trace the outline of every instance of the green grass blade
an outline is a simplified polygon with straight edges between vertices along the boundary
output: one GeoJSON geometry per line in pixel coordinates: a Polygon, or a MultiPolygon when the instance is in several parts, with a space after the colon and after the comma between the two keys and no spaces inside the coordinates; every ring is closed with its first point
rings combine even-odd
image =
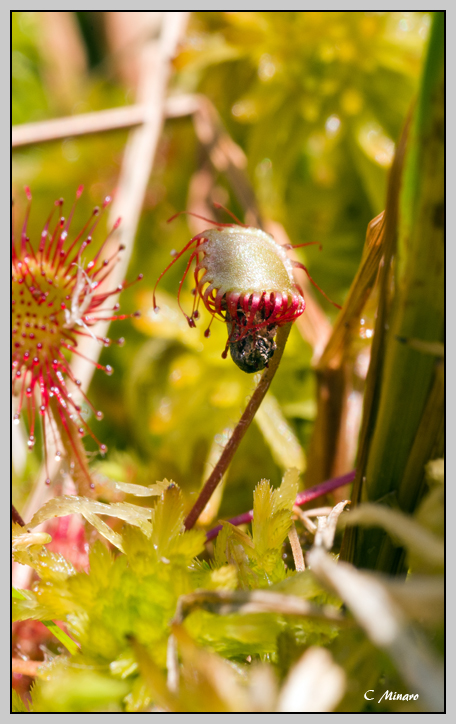
{"type": "MultiPolygon", "coordinates": [[[[370,418],[370,432],[366,440],[367,458],[362,474],[365,479],[362,500],[380,501],[387,496],[409,513],[415,509],[422,490],[424,467],[441,439],[441,421],[443,385],[436,381],[439,363],[435,358],[418,347],[407,343],[408,338],[432,345],[442,345],[444,332],[444,230],[443,226],[444,192],[444,13],[436,12],[434,18],[418,101],[414,112],[408,140],[399,203],[397,246],[394,262],[394,278],[384,285],[381,303],[386,312],[384,329],[375,328],[381,339],[380,347],[372,349],[379,356],[378,378],[371,383],[376,385],[375,399],[370,418]],[[429,404],[439,413],[432,417],[434,424],[426,426],[424,417],[429,415],[429,404]],[[395,290],[390,302],[391,286],[395,290]]],[[[359,566],[393,571],[399,564],[393,548],[387,544],[388,552],[381,551],[385,537],[381,531],[361,531],[354,557],[359,566]]]]}

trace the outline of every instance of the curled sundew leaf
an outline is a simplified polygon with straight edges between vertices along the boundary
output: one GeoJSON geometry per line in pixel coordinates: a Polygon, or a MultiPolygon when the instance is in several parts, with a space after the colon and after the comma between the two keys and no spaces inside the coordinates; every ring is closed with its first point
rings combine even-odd
{"type": "Polygon", "coordinates": [[[29,524],[30,529],[51,518],[65,516],[70,514],[79,513],[105,537],[118,548],[123,551],[121,536],[113,531],[97,516],[106,515],[119,518],[132,525],[140,528],[149,537],[152,530],[150,520],[153,510],[128,503],[117,503],[107,504],[77,496],[59,496],[45,503],[33,517],[29,524]]]}
{"type": "Polygon", "coordinates": [[[359,525],[369,527],[383,527],[391,537],[406,548],[410,554],[428,565],[439,569],[443,567],[444,559],[444,542],[410,517],[398,511],[383,506],[365,503],[361,505],[347,515],[343,519],[346,525],[359,525]]]}

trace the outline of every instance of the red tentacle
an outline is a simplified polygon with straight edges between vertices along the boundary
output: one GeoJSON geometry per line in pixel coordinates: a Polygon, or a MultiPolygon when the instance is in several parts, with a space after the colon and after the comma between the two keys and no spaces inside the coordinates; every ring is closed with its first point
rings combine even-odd
{"type": "Polygon", "coordinates": [[[228,224],[220,223],[216,221],[207,218],[193,212],[185,211],[180,211],[175,214],[166,221],[169,223],[179,216],[184,214],[189,215],[209,223],[214,226],[222,228],[231,227],[234,225],[230,223],[228,224]]]}
{"type": "Polygon", "coordinates": [[[248,226],[247,225],[242,223],[231,211],[221,204],[217,203],[219,202],[214,202],[214,207],[218,209],[222,209],[223,210],[235,220],[238,225],[244,228],[248,228],[248,226]]]}
{"type": "Polygon", "coordinates": [[[292,261],[293,268],[299,268],[304,270],[308,277],[310,281],[320,292],[327,300],[337,308],[342,309],[341,305],[338,304],[330,299],[326,294],[313,279],[305,266],[301,263],[296,261],[292,261]]]}
{"type": "MultiPolygon", "coordinates": [[[[192,245],[196,241],[198,247],[199,243],[204,236],[200,234],[191,239],[187,245],[174,257],[172,261],[159,276],[155,285],[153,292],[153,300],[154,310],[157,311],[158,309],[156,302],[156,290],[159,283],[161,279],[164,275],[175,263],[185,252],[189,250],[192,245]]],[[[184,279],[189,267],[188,263],[186,271],[184,275],[184,279]]]]}

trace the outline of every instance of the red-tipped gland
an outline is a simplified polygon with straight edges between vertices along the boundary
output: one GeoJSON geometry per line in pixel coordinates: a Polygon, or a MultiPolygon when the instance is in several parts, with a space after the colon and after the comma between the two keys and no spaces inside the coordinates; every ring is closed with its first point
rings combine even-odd
{"type": "MultiPolygon", "coordinates": [[[[124,318],[131,315],[114,315],[120,305],[105,305],[116,291],[98,292],[101,280],[109,275],[117,260],[118,251],[104,264],[99,258],[111,230],[94,259],[86,262],[82,254],[90,242],[100,219],[100,209],[96,207],[88,221],[77,234],[71,234],[70,229],[75,207],[74,203],[67,218],[60,216],[52,229],[52,212],[48,217],[35,247],[26,233],[32,197],[28,186],[26,192],[28,203],[19,243],[15,242],[14,233],[12,247],[12,269],[13,393],[18,395],[18,408],[13,420],[18,425],[24,406],[27,412],[29,431],[29,447],[33,449],[34,441],[35,412],[42,421],[45,444],[49,429],[55,438],[54,422],[49,410],[50,400],[55,399],[62,429],[67,431],[71,446],[77,456],[72,440],[73,432],[81,437],[88,433],[99,443],[82,417],[80,406],[76,405],[67,387],[67,378],[77,386],[82,383],[73,376],[68,351],[79,355],[77,341],[80,336],[94,336],[91,329],[98,321],[124,318]]],[[[109,338],[97,338],[105,347],[110,344],[109,338]]],[[[60,198],[54,205],[60,212],[64,201],[60,198]]],[[[83,187],[79,186],[76,195],[76,202],[82,194],[83,187]]],[[[112,368],[95,365],[112,375],[112,368]]],[[[108,196],[102,205],[104,210],[111,200],[108,196]]],[[[56,460],[62,456],[58,451],[56,460]]],[[[84,394],[86,403],[91,406],[84,394]]]]}

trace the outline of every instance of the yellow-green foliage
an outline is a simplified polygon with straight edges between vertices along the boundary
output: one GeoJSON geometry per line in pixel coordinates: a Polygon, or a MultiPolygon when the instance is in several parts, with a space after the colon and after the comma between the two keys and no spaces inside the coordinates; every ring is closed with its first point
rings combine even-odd
{"type": "Polygon", "coordinates": [[[283,579],[287,573],[282,558],[282,545],[291,526],[291,512],[298,489],[298,470],[287,471],[280,488],[273,490],[268,481],[263,480],[255,487],[252,529],[252,536],[248,535],[229,523],[225,522],[215,544],[214,557],[214,567],[219,568],[227,563],[234,565],[238,572],[240,585],[245,588],[266,586],[283,579]]]}
{"type": "MultiPolygon", "coordinates": [[[[265,219],[283,224],[292,244],[321,243],[295,252],[327,294],[341,304],[357,270],[369,221],[384,209],[388,173],[398,139],[417,91],[432,13],[417,12],[191,12],[185,38],[174,60],[170,95],[203,94],[214,107],[228,136],[223,142],[235,160],[229,174],[197,134],[194,114],[165,120],[142,207],[127,280],[144,273],[143,281],[122,291],[122,314],[141,309],[142,318],[112,323],[109,336],[126,338],[127,346],[102,349],[100,363],[116,369],[111,377],[96,371],[89,397],[105,417],[98,422],[85,402],[81,413],[110,452],[100,461],[95,441],[85,436],[98,500],[60,494],[41,507],[26,528],[13,524],[13,560],[34,570],[31,590],[13,590],[13,619],[42,621],[65,648],[52,648],[30,691],[32,712],[288,712],[283,695],[295,669],[319,649],[330,664],[298,681],[299,711],[314,710],[305,695],[335,691],[331,671],[345,682],[335,700],[320,702],[321,711],[396,711],[405,702],[377,704],[363,699],[366,689],[405,691],[419,682],[421,708],[404,707],[407,712],[439,709],[440,660],[443,650],[443,475],[439,460],[427,465],[427,493],[414,515],[378,506],[353,511],[355,524],[388,532],[391,546],[404,548],[409,574],[405,583],[379,576],[373,580],[396,614],[389,619],[425,654],[410,657],[407,645],[384,647],[375,642],[376,621],[368,607],[353,606],[311,568],[296,574],[290,553],[284,558],[299,476],[315,453],[310,444],[319,407],[313,363],[321,350],[306,341],[294,325],[276,379],[224,477],[223,495],[206,512],[205,526],[254,508],[253,525],[240,528],[225,522],[215,542],[205,548],[205,532],[184,530],[184,517],[216,461],[257,382],[220,356],[226,342],[226,325],[213,322],[210,339],[204,336],[208,314],[190,330],[175,298],[186,263],[181,259],[160,282],[158,316],[152,311],[152,291],[159,274],[170,263],[170,250],[182,248],[196,231],[186,216],[165,224],[174,213],[218,201],[248,223],[254,206],[265,219]],[[77,515],[99,539],[90,545],[88,572],[77,571],[62,555],[47,550],[48,534],[35,532],[35,527],[57,516],[77,515]]],[[[75,92],[67,93],[53,83],[54,48],[41,39],[47,12],[14,12],[12,22],[13,124],[19,124],[134,104],[134,91],[116,73],[138,44],[113,52],[107,46],[109,12],[55,13],[71,22],[88,62],[84,69],[72,68],[75,92]]],[[[74,224],[81,229],[94,207],[117,188],[130,129],[22,146],[13,155],[13,196],[23,218],[25,184],[34,191],[28,231],[35,249],[55,198],[65,197],[65,216],[79,183],[86,189],[75,211],[74,224]]],[[[22,513],[42,462],[42,432],[37,424],[34,450],[14,457],[13,500],[22,513]]],[[[351,426],[363,383],[365,355],[341,361],[353,387],[343,416],[351,426]]],[[[443,346],[422,338],[415,328],[400,331],[412,338],[391,343],[441,360],[443,346]]],[[[412,463],[398,482],[418,481],[429,458],[418,438],[412,463]]],[[[335,565],[332,552],[323,554],[330,570],[349,572],[359,589],[373,581],[349,564],[335,565]]],[[[189,312],[193,302],[190,274],[181,290],[181,304],[189,312]]],[[[371,340],[359,336],[355,322],[350,330],[356,349],[366,352],[371,340]]],[[[388,446],[378,454],[379,471],[396,461],[388,446]]],[[[420,184],[422,170],[410,165],[408,189],[420,184]]],[[[329,327],[336,310],[323,298],[319,299],[329,327]]],[[[25,452],[20,427],[14,426],[14,451],[25,452]]],[[[304,550],[311,548],[312,536],[297,522],[304,550]]],[[[25,713],[28,709],[13,691],[12,712],[25,713]]],[[[398,422],[402,425],[403,385],[398,382],[398,422]]],[[[59,70],[71,69],[74,58],[70,52],[59,70]]]]}
{"type": "MultiPolygon", "coordinates": [[[[144,694],[144,681],[138,681],[138,665],[131,642],[143,647],[153,664],[163,670],[166,666],[167,646],[179,597],[201,588],[212,590],[255,589],[285,579],[287,572],[282,559],[282,545],[291,524],[291,511],[298,487],[298,472],[293,470],[286,474],[281,486],[274,490],[267,481],[261,481],[255,490],[252,536],[226,524],[216,543],[213,569],[196,559],[204,548],[205,534],[200,530],[184,531],[182,493],[175,484],[170,484],[150,514],[151,524],[148,531],[126,523],[120,534],[123,553],[114,556],[100,540],[90,548],[90,572],[77,572],[59,556],[49,554],[43,545],[33,545],[28,550],[28,560],[23,559],[23,551],[14,553],[16,560],[34,565],[40,577],[33,590],[20,592],[25,598],[13,600],[13,619],[57,619],[67,623],[69,633],[80,646],[80,652],[69,658],[57,658],[38,682],[34,696],[34,711],[96,710],[107,702],[127,703],[128,710],[136,710],[144,694]]],[[[187,627],[195,639],[225,655],[243,658],[250,655],[277,656],[277,636],[287,628],[286,619],[276,614],[231,615],[227,617],[197,612],[189,617],[187,627]]],[[[308,636],[321,630],[319,625],[294,622],[294,637],[303,642],[308,636]]],[[[111,516],[119,515],[119,503],[109,506],[111,516]]],[[[304,596],[322,594],[310,586],[304,596]]],[[[22,528],[14,526],[14,537],[16,542],[22,528]]]]}

